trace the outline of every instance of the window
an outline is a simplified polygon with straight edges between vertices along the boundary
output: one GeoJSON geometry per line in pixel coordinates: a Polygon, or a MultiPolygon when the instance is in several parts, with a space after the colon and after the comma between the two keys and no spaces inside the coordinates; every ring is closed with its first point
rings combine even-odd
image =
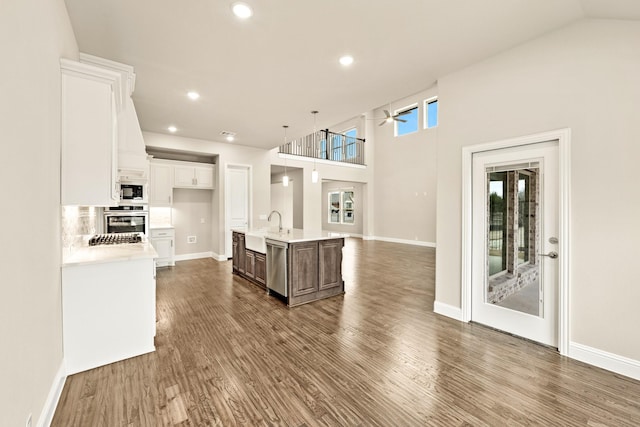
{"type": "Polygon", "coordinates": [[[344,132],[345,137],[346,157],[348,159],[352,159],[356,157],[356,143],[357,131],[355,127],[351,129],[344,132]]]}
{"type": "Polygon", "coordinates": [[[418,130],[418,105],[412,105],[395,111],[393,115],[402,114],[402,115],[396,118],[399,120],[394,120],[395,126],[395,136],[400,136],[415,132],[418,130]]]}
{"type": "Polygon", "coordinates": [[[436,127],[438,123],[438,101],[437,96],[426,100],[424,104],[424,116],[425,114],[424,121],[424,129],[436,127]]]}
{"type": "Polygon", "coordinates": [[[355,219],[354,214],[354,191],[337,191],[335,192],[329,192],[328,197],[329,204],[328,221],[331,224],[353,224],[355,219]]]}

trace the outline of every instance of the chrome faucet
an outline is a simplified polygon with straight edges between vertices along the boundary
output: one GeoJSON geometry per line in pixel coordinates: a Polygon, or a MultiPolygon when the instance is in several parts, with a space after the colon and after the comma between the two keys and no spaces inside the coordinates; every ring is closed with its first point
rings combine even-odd
{"type": "Polygon", "coordinates": [[[283,229],[282,224],[282,218],[281,213],[276,210],[272,210],[268,217],[268,221],[271,221],[271,218],[274,213],[277,213],[279,217],[279,223],[278,228],[279,232],[282,232],[283,229]]]}

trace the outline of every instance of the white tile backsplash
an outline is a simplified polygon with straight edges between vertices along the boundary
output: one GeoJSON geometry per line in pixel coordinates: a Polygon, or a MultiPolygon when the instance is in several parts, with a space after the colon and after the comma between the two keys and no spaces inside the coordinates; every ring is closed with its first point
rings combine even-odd
{"type": "Polygon", "coordinates": [[[84,236],[96,234],[98,226],[96,207],[62,206],[62,243],[63,249],[71,250],[75,247],[82,245],[82,240],[84,236]]]}

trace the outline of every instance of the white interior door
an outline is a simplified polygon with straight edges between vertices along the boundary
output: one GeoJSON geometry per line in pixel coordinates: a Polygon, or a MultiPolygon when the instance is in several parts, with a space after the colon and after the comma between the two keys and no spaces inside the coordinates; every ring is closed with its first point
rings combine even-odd
{"type": "Polygon", "coordinates": [[[471,320],[548,345],[558,346],[558,228],[559,224],[558,203],[558,141],[553,141],[511,148],[474,153],[472,167],[472,229],[472,295],[471,320]]]}
{"type": "Polygon", "coordinates": [[[227,258],[232,256],[232,235],[231,228],[246,227],[249,225],[249,168],[241,166],[227,166],[225,179],[226,183],[225,192],[226,217],[225,238],[225,250],[227,258]]]}

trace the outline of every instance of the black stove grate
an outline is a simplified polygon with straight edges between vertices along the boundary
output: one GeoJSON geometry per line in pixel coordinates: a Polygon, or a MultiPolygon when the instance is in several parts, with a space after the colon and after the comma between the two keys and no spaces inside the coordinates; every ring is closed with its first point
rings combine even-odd
{"type": "Polygon", "coordinates": [[[107,234],[97,234],[93,236],[89,239],[89,246],[104,245],[123,244],[134,243],[138,243],[142,242],[142,236],[138,233],[111,233],[107,234]]]}

